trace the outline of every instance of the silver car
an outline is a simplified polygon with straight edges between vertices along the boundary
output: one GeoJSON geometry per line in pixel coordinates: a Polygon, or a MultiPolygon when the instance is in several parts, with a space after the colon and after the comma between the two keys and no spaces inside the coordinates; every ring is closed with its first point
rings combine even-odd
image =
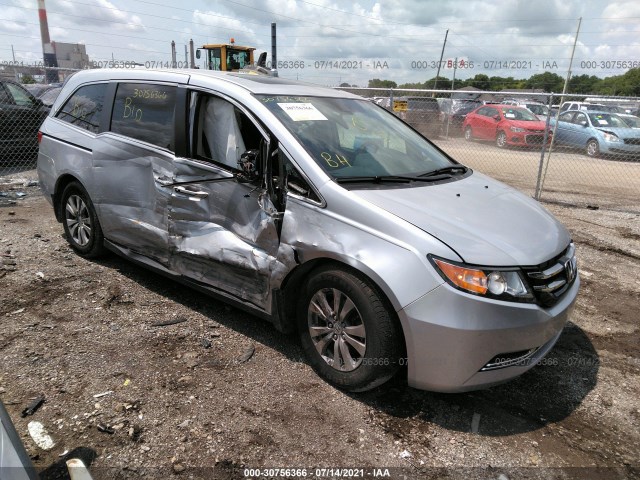
{"type": "Polygon", "coordinates": [[[40,184],[76,253],[93,258],[107,249],[155,271],[266,318],[281,332],[298,332],[310,365],[328,382],[346,390],[363,391],[381,384],[401,370],[412,387],[447,392],[465,391],[496,384],[518,376],[539,362],[559,339],[580,287],[570,233],[534,200],[455,161],[391,113],[369,101],[344,92],[261,75],[199,71],[97,70],[79,72],[68,81],[41,128],[38,167],[40,184]]]}

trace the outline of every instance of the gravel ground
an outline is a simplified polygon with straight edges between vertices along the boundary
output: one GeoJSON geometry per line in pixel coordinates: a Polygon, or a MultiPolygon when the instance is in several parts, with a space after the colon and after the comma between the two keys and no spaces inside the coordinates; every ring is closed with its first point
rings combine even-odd
{"type": "MultiPolygon", "coordinates": [[[[491,479],[542,478],[618,479],[640,477],[640,350],[638,319],[640,295],[640,214],[547,205],[572,231],[577,246],[583,286],[571,320],[556,346],[542,364],[510,383],[482,391],[463,394],[439,394],[408,389],[401,375],[387,386],[365,394],[346,394],[322,382],[305,362],[296,339],[276,332],[268,323],[149,272],[113,255],[92,262],[78,257],[68,247],[53,213],[36,186],[0,182],[0,257],[0,399],[4,402],[28,451],[44,478],[54,478],[61,461],[72,452],[86,459],[95,478],[256,478],[243,468],[307,468],[307,478],[344,478],[347,472],[373,479],[375,473],[389,473],[392,478],[468,478],[491,479]],[[26,427],[33,420],[43,423],[56,445],[46,452],[35,445],[26,427]],[[22,419],[20,413],[37,395],[44,395],[47,401],[32,415],[22,419]],[[352,468],[356,471],[319,471],[315,469],[352,468]]],[[[278,472],[275,478],[302,478],[294,472],[278,472]]],[[[33,172],[19,174],[22,179],[35,179],[33,172]]]]}

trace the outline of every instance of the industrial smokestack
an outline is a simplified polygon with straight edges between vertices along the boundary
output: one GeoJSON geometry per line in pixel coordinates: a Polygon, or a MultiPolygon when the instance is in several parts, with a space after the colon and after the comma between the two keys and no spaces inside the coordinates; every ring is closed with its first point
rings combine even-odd
{"type": "Polygon", "coordinates": [[[177,68],[176,48],[175,40],[174,42],[172,39],[171,46],[171,68],[177,68]]]}
{"type": "MultiPolygon", "coordinates": [[[[43,54],[43,62],[46,67],[57,67],[57,59],[55,53],[54,45],[51,43],[48,28],[48,24],[44,0],[38,0],[38,8],[43,54]]],[[[46,69],[46,77],[47,83],[58,82],[58,74],[56,70],[46,69]]]]}
{"type": "Polygon", "coordinates": [[[274,22],[275,23],[271,23],[271,45],[272,53],[271,70],[273,71],[277,71],[277,61],[276,28],[276,23],[274,22]]]}

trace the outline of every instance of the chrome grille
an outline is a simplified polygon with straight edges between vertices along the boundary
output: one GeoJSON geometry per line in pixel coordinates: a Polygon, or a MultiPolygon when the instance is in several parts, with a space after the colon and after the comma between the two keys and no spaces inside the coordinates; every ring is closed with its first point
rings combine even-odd
{"type": "Polygon", "coordinates": [[[555,304],[574,281],[577,276],[577,265],[574,246],[572,242],[565,251],[555,258],[538,267],[538,269],[526,270],[527,277],[538,303],[546,307],[549,307],[555,304]]]}

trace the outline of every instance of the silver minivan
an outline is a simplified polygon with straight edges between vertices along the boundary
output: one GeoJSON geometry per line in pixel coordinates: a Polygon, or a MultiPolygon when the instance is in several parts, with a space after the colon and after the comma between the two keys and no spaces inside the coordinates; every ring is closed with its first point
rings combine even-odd
{"type": "Polygon", "coordinates": [[[402,369],[412,387],[445,392],[465,391],[493,385],[518,376],[539,362],[557,342],[580,288],[573,245],[568,231],[534,200],[455,161],[390,112],[362,98],[344,92],[262,75],[204,71],[96,70],[79,72],[69,79],[41,128],[38,170],[41,188],[64,228],[69,243],[79,255],[91,258],[110,250],[137,263],[270,320],[282,334],[297,332],[309,363],[323,379],[345,390],[362,391],[376,387],[402,369]]]}

